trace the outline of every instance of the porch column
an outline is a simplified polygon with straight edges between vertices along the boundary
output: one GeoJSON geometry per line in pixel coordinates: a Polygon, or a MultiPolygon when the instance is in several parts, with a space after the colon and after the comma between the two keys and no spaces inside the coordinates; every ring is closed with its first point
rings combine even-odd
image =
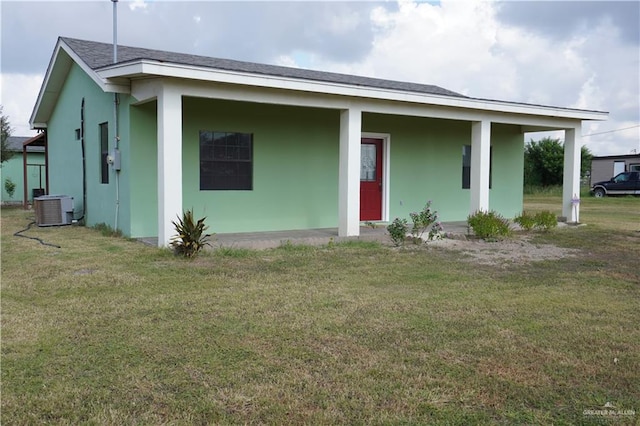
{"type": "Polygon", "coordinates": [[[579,201],[580,193],[581,149],[579,132],[581,128],[565,129],[564,148],[563,188],[562,207],[562,215],[566,218],[567,222],[574,223],[579,222],[579,203],[573,201],[574,198],[579,201]]]}
{"type": "Polygon", "coordinates": [[[171,222],[182,215],[182,101],[181,92],[165,83],[160,89],[157,96],[157,109],[158,121],[157,125],[158,155],[158,247],[168,247],[171,237],[176,233],[171,222]]]}
{"type": "MultiPolygon", "coordinates": [[[[23,150],[22,154],[23,158],[23,209],[27,210],[28,202],[28,188],[27,165],[27,146],[23,144],[23,150]]],[[[33,204],[35,206],[35,200],[33,204]]]]}
{"type": "Polygon", "coordinates": [[[339,214],[339,221],[338,232],[339,236],[358,236],[360,228],[360,169],[361,119],[362,111],[357,108],[351,108],[341,111],[340,118],[339,166],[339,198],[338,202],[339,214]]]}
{"type": "Polygon", "coordinates": [[[472,122],[472,133],[470,183],[470,214],[479,211],[489,211],[489,181],[490,159],[490,140],[491,122],[487,120],[472,122]]]}

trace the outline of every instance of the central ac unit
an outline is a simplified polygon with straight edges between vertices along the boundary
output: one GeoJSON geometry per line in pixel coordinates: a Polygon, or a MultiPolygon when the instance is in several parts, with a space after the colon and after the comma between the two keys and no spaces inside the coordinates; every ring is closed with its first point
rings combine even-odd
{"type": "Polygon", "coordinates": [[[36,224],[39,226],[47,226],[70,225],[73,220],[73,197],[62,195],[48,195],[34,198],[34,207],[36,219],[36,224]]]}

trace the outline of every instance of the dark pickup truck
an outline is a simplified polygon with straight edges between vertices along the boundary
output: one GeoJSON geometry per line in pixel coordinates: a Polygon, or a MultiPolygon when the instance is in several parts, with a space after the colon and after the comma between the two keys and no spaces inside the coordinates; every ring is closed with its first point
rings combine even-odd
{"type": "Polygon", "coordinates": [[[617,175],[608,181],[597,182],[592,185],[591,192],[598,198],[610,195],[640,195],[640,172],[636,171],[631,172],[624,172],[617,175]]]}

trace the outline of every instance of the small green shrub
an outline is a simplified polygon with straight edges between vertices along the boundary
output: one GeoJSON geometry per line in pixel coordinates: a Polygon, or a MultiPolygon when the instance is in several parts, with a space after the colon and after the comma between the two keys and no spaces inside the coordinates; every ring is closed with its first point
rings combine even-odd
{"type": "Polygon", "coordinates": [[[396,218],[391,224],[387,226],[387,230],[393,243],[396,247],[404,244],[408,230],[408,221],[405,219],[396,218]]]}
{"type": "Polygon", "coordinates": [[[413,238],[414,242],[421,241],[423,235],[429,227],[437,221],[438,217],[437,212],[431,210],[431,201],[428,201],[424,208],[420,212],[416,212],[410,213],[410,215],[413,225],[411,230],[411,234],[413,238]]]}
{"type": "Polygon", "coordinates": [[[413,225],[411,228],[411,236],[413,237],[413,241],[417,244],[422,242],[422,237],[427,230],[431,225],[432,229],[429,233],[429,240],[435,232],[432,226],[438,219],[438,212],[434,210],[431,210],[431,200],[429,200],[422,210],[416,213],[409,213],[413,225]]]}
{"type": "Polygon", "coordinates": [[[205,245],[209,245],[208,240],[210,234],[203,233],[209,227],[204,224],[206,218],[202,218],[195,222],[192,210],[188,210],[183,213],[183,218],[178,217],[178,221],[172,221],[176,231],[177,235],[172,238],[170,245],[173,249],[175,253],[190,258],[195,256],[205,245]]]}
{"type": "Polygon", "coordinates": [[[508,221],[495,211],[483,212],[485,211],[478,211],[470,216],[469,214],[467,221],[477,237],[489,240],[495,240],[510,235],[511,231],[508,221]]]}
{"type": "Polygon", "coordinates": [[[534,229],[546,231],[557,226],[557,218],[552,212],[548,211],[541,211],[534,215],[524,212],[520,215],[518,217],[514,218],[514,222],[520,225],[521,228],[526,231],[530,231],[534,229]]]}
{"type": "Polygon", "coordinates": [[[6,191],[10,199],[12,199],[14,195],[16,187],[16,184],[10,179],[12,178],[6,178],[4,184],[5,191],[6,191]]]}
{"type": "Polygon", "coordinates": [[[523,210],[522,214],[514,218],[514,222],[518,224],[523,230],[528,231],[532,230],[536,224],[535,216],[524,211],[523,210]]]}
{"type": "Polygon", "coordinates": [[[445,235],[444,233],[444,229],[441,222],[437,221],[436,221],[431,228],[428,235],[428,239],[431,241],[432,240],[438,240],[442,239],[445,235]]]}
{"type": "Polygon", "coordinates": [[[548,231],[548,230],[557,227],[557,219],[555,214],[549,211],[541,211],[536,214],[534,218],[536,228],[544,231],[548,231]]]}

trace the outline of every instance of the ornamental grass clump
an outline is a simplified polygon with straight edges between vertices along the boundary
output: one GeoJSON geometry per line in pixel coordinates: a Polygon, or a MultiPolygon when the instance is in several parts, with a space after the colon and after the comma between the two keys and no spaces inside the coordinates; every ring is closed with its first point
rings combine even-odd
{"type": "Polygon", "coordinates": [[[491,240],[495,241],[510,235],[511,231],[508,220],[504,218],[498,213],[494,211],[478,211],[473,214],[468,216],[468,225],[472,228],[475,235],[480,238],[491,241],[491,240]]]}
{"type": "Polygon", "coordinates": [[[535,216],[523,210],[522,214],[514,218],[514,222],[518,224],[524,231],[529,231],[533,229],[536,225],[535,216]]]}
{"type": "Polygon", "coordinates": [[[524,212],[520,215],[514,218],[514,222],[518,224],[524,231],[530,231],[533,229],[546,231],[557,226],[557,218],[551,211],[541,211],[534,215],[524,212]]]}
{"type": "Polygon", "coordinates": [[[535,227],[543,231],[547,231],[557,226],[557,218],[555,214],[549,211],[541,211],[536,214],[534,218],[535,222],[535,227]]]}
{"type": "Polygon", "coordinates": [[[176,231],[177,235],[172,238],[170,245],[173,249],[176,255],[180,255],[190,258],[194,257],[199,251],[203,249],[205,245],[209,245],[207,240],[212,235],[203,233],[209,228],[204,223],[206,217],[200,219],[196,222],[194,219],[192,210],[188,210],[183,213],[183,218],[178,217],[178,221],[172,221],[176,231]]]}

